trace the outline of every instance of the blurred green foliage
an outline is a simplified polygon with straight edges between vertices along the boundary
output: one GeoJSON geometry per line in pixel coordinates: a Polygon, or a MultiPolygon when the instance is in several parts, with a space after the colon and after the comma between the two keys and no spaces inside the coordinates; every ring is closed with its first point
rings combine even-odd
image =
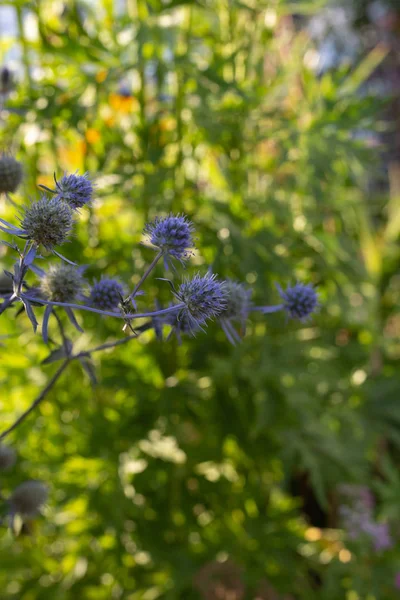
{"type": "MultiPolygon", "coordinates": [[[[316,50],[304,32],[295,30],[291,14],[307,13],[322,3],[251,0],[127,0],[117,9],[112,1],[12,1],[20,29],[17,38],[2,37],[3,56],[18,43],[24,68],[16,91],[6,103],[1,130],[3,149],[14,151],[25,167],[25,182],[15,201],[26,203],[40,184],[51,185],[53,172],[87,170],[96,177],[97,193],[93,209],[82,213],[75,238],[64,253],[87,269],[89,280],[107,274],[134,284],[152,257],[139,243],[144,222],[168,211],[184,212],[196,223],[199,249],[189,269],[207,269],[251,284],[256,305],[277,302],[274,283],[298,279],[318,285],[323,307],[316,319],[304,325],[285,321],[285,316],[254,316],[241,346],[231,348],[217,324],[179,347],[175,340],[161,344],[150,331],[135,342],[94,357],[100,383],[93,390],[79,364],[73,364],[43,404],[8,440],[18,451],[19,463],[0,480],[5,496],[23,479],[38,478],[52,485],[46,514],[35,522],[32,535],[14,537],[4,529],[0,539],[1,600],[109,600],[282,599],[333,600],[381,600],[398,598],[393,582],[400,558],[397,548],[379,554],[346,541],[337,518],[337,485],[344,482],[368,484],[378,496],[377,514],[391,519],[393,539],[399,534],[399,498],[400,390],[399,237],[400,225],[399,189],[383,195],[367,184],[378,168],[378,152],[368,144],[371,132],[379,130],[380,99],[358,91],[386,52],[379,46],[354,69],[342,68],[318,77],[310,66],[316,50]]],[[[49,353],[23,313],[15,318],[3,318],[0,371],[2,430],[12,423],[40,391],[56,367],[39,364],[49,353]]],[[[85,333],[75,341],[79,349],[123,335],[117,322],[82,313],[85,333]]],[[[169,287],[151,278],[139,307],[152,307],[155,295],[168,299],[169,287]]],[[[15,209],[4,199],[1,215],[13,221],[15,209]]],[[[12,265],[13,255],[4,248],[0,257],[5,269],[12,265]]]]}

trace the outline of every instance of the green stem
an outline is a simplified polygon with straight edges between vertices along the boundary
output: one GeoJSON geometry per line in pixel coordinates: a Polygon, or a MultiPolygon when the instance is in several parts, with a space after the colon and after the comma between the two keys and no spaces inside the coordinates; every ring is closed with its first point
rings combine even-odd
{"type": "Polygon", "coordinates": [[[158,262],[162,256],[164,252],[160,251],[159,251],[140,279],[139,281],[130,295],[127,299],[128,300],[134,299],[134,298],[142,284],[147,278],[158,262]]]}
{"type": "Polygon", "coordinates": [[[43,400],[62,374],[68,365],[71,359],[66,359],[62,364],[39,395],[32,403],[28,409],[23,413],[20,416],[13,424],[0,435],[0,440],[2,440],[10,433],[18,427],[27,417],[43,400]]]}

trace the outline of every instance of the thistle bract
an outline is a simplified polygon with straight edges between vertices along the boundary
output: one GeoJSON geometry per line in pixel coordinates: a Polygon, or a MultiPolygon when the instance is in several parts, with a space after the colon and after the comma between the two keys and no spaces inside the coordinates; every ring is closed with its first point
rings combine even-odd
{"type": "Polygon", "coordinates": [[[72,230],[73,224],[73,217],[71,208],[64,202],[57,197],[49,198],[43,195],[38,201],[25,208],[23,216],[21,220],[21,225],[25,232],[27,238],[39,245],[43,245],[46,249],[51,250],[56,246],[61,245],[66,241],[72,230]]]}
{"type": "Polygon", "coordinates": [[[179,317],[181,319],[186,318],[189,326],[192,330],[202,325],[207,320],[220,314],[226,308],[227,302],[227,294],[224,283],[217,280],[215,276],[209,274],[202,276],[198,274],[192,278],[184,281],[180,286],[178,291],[175,295],[185,306],[182,310],[179,317]]]}
{"type": "Polygon", "coordinates": [[[90,303],[94,306],[103,310],[111,310],[117,308],[120,302],[124,292],[123,284],[114,279],[108,278],[104,278],[94,284],[91,291],[90,298],[90,303]]]}
{"type": "Polygon", "coordinates": [[[9,501],[13,512],[17,513],[24,516],[33,516],[37,514],[47,499],[48,495],[48,490],[46,485],[40,481],[35,480],[31,480],[22,483],[15,489],[9,501]]]}
{"type": "Polygon", "coordinates": [[[194,335],[201,328],[199,324],[193,321],[190,315],[187,312],[183,311],[177,314],[171,314],[167,315],[161,323],[162,324],[170,325],[173,328],[167,339],[168,341],[174,332],[180,345],[181,341],[181,334],[189,334],[194,335]]]}
{"type": "Polygon", "coordinates": [[[301,283],[297,283],[293,286],[289,286],[284,292],[278,285],[278,290],[281,297],[284,301],[283,307],[292,319],[306,320],[318,307],[318,296],[315,290],[311,285],[306,285],[301,283]]]}
{"type": "Polygon", "coordinates": [[[23,172],[21,163],[14,158],[3,154],[0,158],[0,193],[11,193],[16,191],[22,180],[23,172]]]}
{"type": "Polygon", "coordinates": [[[93,186],[90,180],[88,179],[86,174],[81,176],[76,174],[69,174],[62,177],[60,181],[56,181],[57,193],[56,199],[57,198],[67,203],[72,209],[76,210],[90,203],[92,199],[93,191],[93,186]]]}
{"type": "Polygon", "coordinates": [[[71,265],[63,263],[58,263],[50,266],[48,270],[43,277],[41,281],[40,290],[47,300],[58,302],[71,302],[81,295],[84,287],[84,280],[81,271],[71,265]]]}
{"type": "Polygon", "coordinates": [[[0,445],[0,470],[6,470],[10,468],[15,464],[16,460],[16,454],[13,448],[4,445],[0,445]]]}
{"type": "Polygon", "coordinates": [[[177,259],[182,262],[188,258],[191,254],[190,250],[194,244],[192,236],[194,229],[192,224],[185,216],[177,215],[178,216],[170,215],[168,217],[162,218],[156,218],[153,222],[146,225],[144,232],[149,238],[151,244],[159,249],[163,253],[165,257],[169,256],[177,259]]]}

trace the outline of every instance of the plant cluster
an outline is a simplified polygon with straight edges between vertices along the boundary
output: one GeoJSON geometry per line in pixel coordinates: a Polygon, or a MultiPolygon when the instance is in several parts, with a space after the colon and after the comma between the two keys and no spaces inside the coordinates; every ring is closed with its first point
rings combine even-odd
{"type": "MultiPolygon", "coordinates": [[[[106,275],[91,285],[84,278],[85,267],[79,266],[60,254],[56,248],[69,241],[78,215],[78,211],[92,202],[94,187],[87,175],[65,174],[59,182],[55,177],[55,190],[41,185],[46,193],[22,209],[18,226],[0,218],[2,231],[25,242],[22,249],[15,242],[1,241],[18,255],[12,272],[4,271],[11,281],[12,287],[8,293],[3,293],[0,314],[8,312],[17,304],[22,304],[35,332],[38,326],[36,312],[39,307],[45,307],[40,329],[45,344],[50,344],[49,327],[50,320],[53,316],[61,337],[58,359],[64,361],[56,375],[39,398],[40,403],[70,362],[78,358],[86,371],[92,353],[124,343],[136,338],[144,331],[153,328],[160,339],[165,325],[181,340],[181,333],[194,335],[205,327],[210,319],[217,319],[231,344],[239,343],[252,310],[265,314],[286,311],[288,317],[302,321],[309,319],[318,307],[318,294],[311,285],[297,283],[284,291],[278,287],[282,302],[272,306],[254,306],[251,300],[251,289],[242,283],[230,280],[222,280],[209,271],[184,277],[177,287],[170,279],[162,279],[171,285],[172,297],[169,307],[141,313],[137,312],[136,297],[143,293],[141,287],[159,261],[163,260],[166,269],[171,268],[176,271],[175,261],[184,266],[193,254],[194,240],[194,225],[186,216],[169,214],[145,225],[144,234],[156,254],[130,293],[126,293],[128,285],[106,275]],[[92,312],[104,317],[122,319],[125,323],[123,331],[131,330],[131,335],[89,350],[75,353],[57,311],[64,310],[74,328],[79,332],[83,332],[74,312],[82,310],[92,312]],[[46,270],[37,264],[52,255],[58,256],[58,262],[51,262],[46,270]],[[140,319],[148,321],[138,327],[132,324],[140,319]],[[36,278],[33,284],[27,279],[30,272],[36,278]]],[[[40,505],[43,493],[32,483],[23,485],[17,495],[23,505],[22,493],[28,490],[40,505]]],[[[38,398],[14,425],[0,435],[0,441],[21,422],[39,402],[38,398]]],[[[4,156],[0,161],[0,169],[6,170],[10,164],[21,165],[13,159],[4,156]]],[[[8,185],[5,177],[2,184],[6,193],[14,191],[14,183],[8,185]]],[[[5,446],[2,451],[6,457],[8,450],[5,446]]]]}

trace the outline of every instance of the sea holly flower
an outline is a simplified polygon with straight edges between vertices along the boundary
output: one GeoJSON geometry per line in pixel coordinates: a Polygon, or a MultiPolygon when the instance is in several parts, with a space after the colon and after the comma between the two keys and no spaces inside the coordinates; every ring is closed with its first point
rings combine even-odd
{"type": "Polygon", "coordinates": [[[57,190],[56,191],[57,195],[56,198],[62,200],[68,204],[73,210],[77,210],[91,203],[93,194],[93,183],[88,179],[88,175],[86,173],[82,175],[74,174],[64,175],[60,181],[55,180],[57,190]]]}
{"type": "Polygon", "coordinates": [[[54,251],[54,247],[61,245],[66,241],[72,230],[74,222],[72,211],[70,207],[64,202],[57,198],[49,198],[43,195],[40,199],[24,209],[21,221],[22,234],[19,235],[33,242],[38,246],[41,245],[50,251],[54,251]]]}
{"type": "MultiPolygon", "coordinates": [[[[47,272],[35,266],[33,270],[41,279],[40,286],[36,289],[31,290],[30,293],[32,302],[37,298],[43,298],[51,302],[57,302],[70,303],[77,300],[86,300],[84,293],[86,282],[83,276],[85,267],[77,267],[61,262],[50,265],[47,272]]],[[[45,342],[48,343],[48,325],[50,317],[54,311],[53,306],[47,305],[45,311],[42,324],[42,336],[45,342]]],[[[83,332],[80,327],[71,308],[67,306],[64,309],[71,323],[78,331],[83,332]]]]}
{"type": "Polygon", "coordinates": [[[177,259],[183,264],[192,254],[191,249],[194,245],[193,236],[194,228],[191,222],[183,215],[170,215],[164,218],[157,217],[154,221],[145,226],[144,233],[148,236],[149,240],[154,247],[159,249],[160,253],[164,256],[164,261],[167,269],[170,263],[170,259],[177,259]]]}
{"type": "Polygon", "coordinates": [[[310,317],[313,312],[318,308],[318,296],[313,286],[301,283],[297,283],[293,286],[288,286],[284,292],[280,286],[277,286],[280,295],[284,302],[283,307],[291,318],[303,321],[310,317]]]}
{"type": "Polygon", "coordinates": [[[177,317],[179,319],[186,319],[188,327],[192,333],[202,326],[207,320],[217,316],[226,308],[227,302],[227,293],[225,283],[218,281],[215,275],[211,274],[202,275],[198,274],[193,277],[185,279],[176,292],[173,288],[174,296],[184,305],[180,310],[177,317]]]}
{"type": "Polygon", "coordinates": [[[233,326],[233,322],[238,323],[244,334],[247,319],[251,308],[251,299],[252,291],[243,284],[232,280],[225,280],[225,287],[227,294],[226,307],[221,313],[219,317],[219,321],[229,341],[234,345],[242,339],[233,326]]]}
{"type": "Polygon", "coordinates": [[[41,280],[40,290],[44,298],[51,301],[60,302],[72,302],[78,299],[83,299],[83,293],[85,282],[83,275],[84,267],[75,267],[71,265],[60,262],[55,264],[50,265],[49,269],[44,274],[41,280]]]}
{"type": "Polygon", "coordinates": [[[288,286],[285,291],[278,285],[276,286],[281,297],[284,302],[278,305],[253,307],[252,311],[258,311],[264,314],[274,313],[284,309],[290,318],[299,320],[303,322],[307,320],[319,307],[318,294],[312,285],[299,283],[292,286],[288,286]]]}
{"type": "Polygon", "coordinates": [[[116,309],[123,300],[124,288],[122,284],[115,279],[109,278],[103,278],[93,284],[90,295],[90,304],[102,310],[111,310],[116,309]]]}
{"type": "Polygon", "coordinates": [[[31,480],[22,483],[15,489],[8,501],[9,502],[12,514],[19,514],[25,517],[32,517],[39,513],[40,510],[47,500],[48,494],[48,489],[46,485],[40,481],[35,480],[31,480]]]}
{"type": "Polygon", "coordinates": [[[0,156],[0,193],[12,193],[16,191],[22,180],[23,175],[23,171],[21,163],[11,156],[10,157],[4,154],[0,156]]]}

